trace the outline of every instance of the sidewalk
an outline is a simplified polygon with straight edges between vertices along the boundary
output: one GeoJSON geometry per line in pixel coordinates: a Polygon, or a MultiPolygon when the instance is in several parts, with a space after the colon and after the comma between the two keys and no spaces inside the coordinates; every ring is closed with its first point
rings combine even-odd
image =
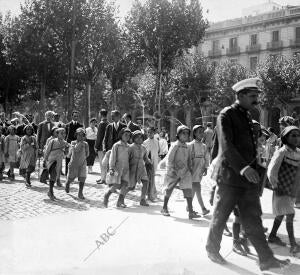
{"type": "MultiPolygon", "coordinates": [[[[231,252],[232,238],[223,237],[221,254],[230,262],[225,266],[220,266],[213,263],[206,257],[205,246],[210,216],[196,220],[187,220],[186,203],[179,190],[175,190],[169,206],[172,217],[165,217],[160,214],[162,202],[153,203],[149,208],[139,206],[139,190],[130,195],[126,202],[129,207],[124,210],[115,209],[116,194],[108,209],[104,209],[101,204],[105,187],[94,184],[99,175],[89,175],[85,193],[87,200],[83,202],[76,199],[78,184],[72,187],[71,195],[65,194],[63,189],[55,189],[56,195],[60,200],[54,203],[47,200],[46,193],[47,186],[33,181],[34,190],[26,189],[21,182],[14,184],[0,183],[0,189],[6,189],[6,195],[1,192],[0,217],[0,274],[36,274],[40,275],[107,274],[178,275],[217,274],[227,275],[236,274],[244,274],[248,275],[261,274],[257,265],[255,256],[243,257],[231,252]],[[119,229],[114,230],[119,225],[119,229]]],[[[271,213],[271,192],[266,191],[262,199],[264,215],[264,225],[270,228],[273,220],[271,213]]],[[[300,259],[291,258],[292,265],[283,270],[276,270],[276,274],[300,274],[300,259]]],[[[282,258],[288,254],[288,248],[271,247],[277,256],[282,258]]],[[[295,235],[299,237],[300,231],[299,210],[296,210],[295,235]]],[[[279,231],[285,241],[289,240],[283,223],[279,231]]],[[[204,200],[208,207],[208,196],[206,188],[204,194],[204,200]]],[[[196,212],[201,210],[195,199],[194,204],[196,212]]]]}

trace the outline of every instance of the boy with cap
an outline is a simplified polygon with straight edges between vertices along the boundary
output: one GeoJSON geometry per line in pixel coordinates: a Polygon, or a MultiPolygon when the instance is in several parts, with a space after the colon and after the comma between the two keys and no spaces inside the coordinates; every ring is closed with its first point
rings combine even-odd
{"type": "Polygon", "coordinates": [[[190,129],[186,126],[182,125],[177,128],[177,140],[171,147],[169,152],[167,156],[167,170],[165,180],[165,184],[167,187],[165,191],[164,203],[161,212],[164,216],[170,216],[168,209],[168,202],[171,195],[174,189],[178,184],[183,193],[188,205],[189,219],[201,217],[197,213],[193,211],[192,200],[192,167],[191,154],[187,144],[190,134],[190,129]]]}
{"type": "Polygon", "coordinates": [[[143,141],[143,133],[139,130],[133,132],[132,137],[133,144],[129,145],[129,183],[127,191],[131,191],[135,189],[135,187],[138,182],[142,182],[141,198],[140,203],[141,206],[150,206],[146,201],[146,195],[148,188],[149,180],[148,178],[145,164],[151,165],[151,161],[149,159],[147,155],[147,151],[144,145],[142,145],[143,141]]]}

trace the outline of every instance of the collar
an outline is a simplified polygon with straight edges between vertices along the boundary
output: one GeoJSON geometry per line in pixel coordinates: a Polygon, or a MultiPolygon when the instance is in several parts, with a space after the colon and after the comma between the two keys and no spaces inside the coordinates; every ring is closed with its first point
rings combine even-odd
{"type": "Polygon", "coordinates": [[[178,146],[179,146],[187,148],[187,144],[182,142],[178,140],[177,141],[178,146]]]}
{"type": "Polygon", "coordinates": [[[79,122],[77,121],[72,120],[72,124],[77,124],[79,122]]]}
{"type": "Polygon", "coordinates": [[[241,106],[238,102],[235,102],[232,106],[236,108],[241,112],[246,114],[250,112],[249,111],[241,106]]]}

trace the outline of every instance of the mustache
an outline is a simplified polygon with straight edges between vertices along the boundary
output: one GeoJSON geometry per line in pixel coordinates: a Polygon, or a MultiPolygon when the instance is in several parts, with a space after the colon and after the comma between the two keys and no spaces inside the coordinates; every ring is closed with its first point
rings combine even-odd
{"type": "Polygon", "coordinates": [[[255,101],[251,104],[254,105],[258,105],[260,103],[257,101],[255,101]]]}

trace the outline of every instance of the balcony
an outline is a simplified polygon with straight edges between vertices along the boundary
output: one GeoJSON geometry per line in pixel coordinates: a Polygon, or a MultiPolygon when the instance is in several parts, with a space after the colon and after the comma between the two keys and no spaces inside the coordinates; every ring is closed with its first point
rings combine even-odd
{"type": "Polygon", "coordinates": [[[300,39],[295,39],[297,40],[290,40],[290,47],[293,48],[300,48],[300,39]]]}
{"type": "Polygon", "coordinates": [[[214,50],[209,50],[208,55],[208,57],[212,58],[216,58],[221,56],[222,54],[222,53],[221,49],[212,49],[214,50]]]}
{"type": "Polygon", "coordinates": [[[246,52],[251,53],[259,52],[261,50],[261,46],[260,44],[256,44],[254,45],[250,45],[246,47],[246,52]]]}
{"type": "Polygon", "coordinates": [[[229,56],[239,55],[240,53],[240,47],[236,47],[238,46],[234,47],[228,48],[226,50],[226,55],[229,56]]]}
{"type": "Polygon", "coordinates": [[[275,41],[269,42],[267,44],[267,50],[271,51],[276,50],[280,50],[283,46],[283,41],[281,40],[277,41],[275,41]]]}

